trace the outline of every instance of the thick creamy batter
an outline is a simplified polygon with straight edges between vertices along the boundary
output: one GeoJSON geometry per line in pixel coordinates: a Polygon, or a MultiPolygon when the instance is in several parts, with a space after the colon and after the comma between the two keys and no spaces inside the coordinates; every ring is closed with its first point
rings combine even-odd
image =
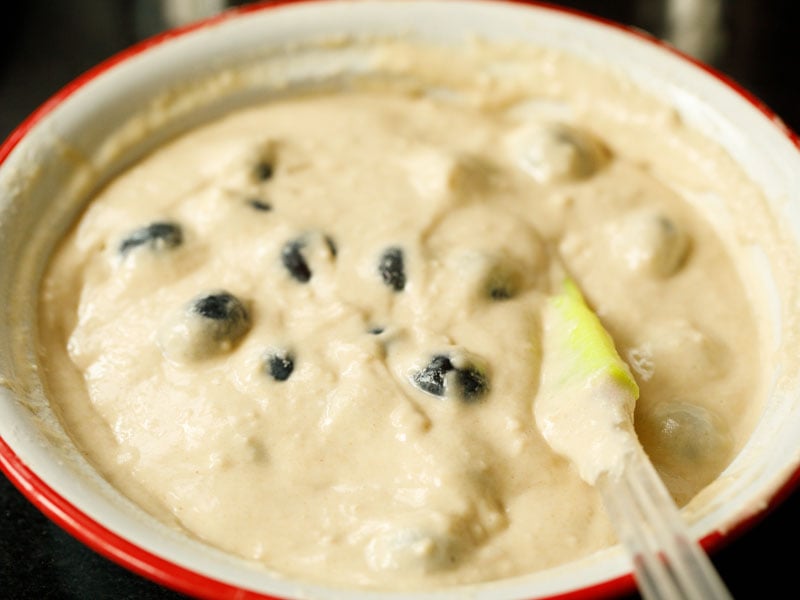
{"type": "MultiPolygon", "coordinates": [[[[97,196],[58,250],[41,288],[42,363],[58,411],[79,445],[105,476],[158,517],[219,548],[262,563],[275,571],[308,580],[386,588],[417,588],[496,579],[543,569],[604,548],[615,541],[597,494],[570,462],[555,454],[537,431],[533,416],[541,362],[539,313],[563,262],[614,338],[642,388],[634,419],[639,438],[677,501],[683,505],[718,475],[744,443],[758,413],[762,380],[759,333],[739,275],[716,233],[664,178],[645,143],[575,111],[568,117],[522,109],[484,90],[476,101],[373,85],[363,89],[299,96],[241,110],[178,138],[119,176],[97,196]]],[[[680,137],[678,121],[655,119],[659,135],[680,137]]]]}

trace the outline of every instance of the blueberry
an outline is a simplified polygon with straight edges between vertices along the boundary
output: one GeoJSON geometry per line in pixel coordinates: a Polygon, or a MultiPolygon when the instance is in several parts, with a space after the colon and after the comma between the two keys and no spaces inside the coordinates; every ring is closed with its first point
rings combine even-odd
{"type": "Polygon", "coordinates": [[[312,278],[312,272],[307,259],[306,253],[314,247],[318,250],[323,243],[326,250],[330,257],[336,257],[337,249],[333,240],[329,236],[325,236],[315,233],[306,235],[300,238],[287,242],[282,249],[281,258],[283,264],[293,278],[301,283],[306,283],[312,278]]]}
{"type": "Polygon", "coordinates": [[[276,381],[286,381],[290,376],[294,368],[294,356],[290,353],[285,351],[281,351],[267,356],[265,361],[264,370],[276,381]]]}
{"type": "Polygon", "coordinates": [[[511,258],[493,259],[483,276],[482,289],[483,293],[493,300],[500,301],[509,299],[515,296],[518,292],[521,286],[521,277],[511,258]]]}
{"type": "Polygon", "coordinates": [[[696,401],[680,399],[672,399],[636,407],[636,428],[639,439],[667,485],[671,494],[682,507],[704,487],[719,476],[735,455],[735,438],[727,421],[715,410],[696,401]]]}
{"type": "Polygon", "coordinates": [[[488,381],[486,375],[471,365],[464,368],[456,370],[456,380],[460,390],[463,399],[467,401],[473,401],[478,399],[484,395],[488,390],[488,381]]]}
{"type": "Polygon", "coordinates": [[[402,249],[398,247],[389,247],[383,253],[380,258],[378,269],[384,283],[395,291],[402,291],[406,284],[406,278],[404,264],[404,257],[402,249]]]}
{"type": "Polygon", "coordinates": [[[444,396],[454,393],[462,400],[466,402],[472,402],[480,399],[489,390],[489,383],[485,373],[470,363],[466,363],[461,367],[457,367],[451,358],[445,355],[435,355],[426,367],[414,374],[412,378],[416,386],[423,391],[438,396],[444,396]],[[455,374],[451,377],[447,377],[450,372],[455,374]]]}
{"type": "Polygon", "coordinates": [[[338,249],[335,243],[331,237],[325,235],[324,241],[329,251],[333,257],[337,256],[338,249]]]}
{"type": "Polygon", "coordinates": [[[248,311],[240,300],[226,290],[216,290],[199,295],[191,300],[164,325],[159,333],[158,341],[163,353],[169,358],[180,362],[203,359],[229,351],[250,329],[251,323],[248,311]]]}
{"type": "Polygon", "coordinates": [[[554,122],[524,128],[514,133],[509,141],[511,145],[511,152],[516,158],[520,167],[541,183],[571,182],[586,179],[602,168],[608,157],[608,151],[604,144],[588,131],[563,123],[554,122]]]}
{"type": "Polygon", "coordinates": [[[499,301],[509,299],[514,295],[511,286],[508,285],[502,282],[491,282],[488,287],[488,294],[491,299],[499,301]]]}
{"type": "Polygon", "coordinates": [[[658,278],[667,278],[678,272],[685,264],[690,250],[691,242],[689,233],[677,222],[667,215],[649,208],[633,210],[619,220],[613,232],[611,240],[611,248],[629,270],[648,274],[658,278]]]}
{"type": "Polygon", "coordinates": [[[381,571],[424,572],[428,573],[444,571],[454,568],[470,549],[469,541],[457,535],[456,531],[438,531],[439,528],[420,525],[408,527],[401,526],[381,532],[371,539],[367,546],[365,555],[368,563],[373,569],[381,571]]]}
{"type": "Polygon", "coordinates": [[[299,282],[306,283],[311,279],[312,273],[303,254],[304,243],[300,240],[296,240],[288,243],[283,247],[281,256],[283,264],[289,272],[291,276],[299,282]]]}
{"type": "Polygon", "coordinates": [[[508,299],[512,296],[509,291],[503,287],[496,287],[492,286],[489,290],[489,295],[491,299],[496,300],[503,300],[508,299]]]}
{"type": "Polygon", "coordinates": [[[730,430],[726,422],[714,412],[698,404],[679,400],[660,402],[642,417],[641,428],[659,461],[677,468],[687,465],[696,465],[710,464],[723,461],[729,456],[733,445],[730,430]]]}
{"type": "Polygon", "coordinates": [[[192,306],[192,310],[203,317],[216,321],[235,322],[243,321],[247,319],[247,315],[243,305],[236,297],[225,291],[220,291],[205,296],[199,297],[192,306]]]}
{"type": "Polygon", "coordinates": [[[231,344],[236,341],[249,329],[250,321],[248,313],[242,302],[232,294],[222,289],[196,298],[190,305],[191,312],[201,317],[204,322],[205,335],[212,341],[226,344],[231,344]]]}
{"type": "Polygon", "coordinates": [[[272,205],[258,198],[252,198],[247,201],[249,206],[258,211],[267,212],[272,210],[272,205]]]}
{"type": "Polygon", "coordinates": [[[165,222],[155,222],[134,231],[120,243],[119,252],[123,256],[135,248],[146,245],[153,251],[159,251],[165,249],[172,249],[182,244],[183,240],[183,235],[181,227],[177,223],[163,221],[165,222]]]}
{"type": "Polygon", "coordinates": [[[413,381],[420,389],[433,395],[442,396],[445,394],[446,382],[446,374],[455,369],[450,359],[444,355],[435,355],[425,368],[418,372],[413,377],[413,381]]]}
{"type": "Polygon", "coordinates": [[[274,172],[274,168],[272,163],[265,161],[260,161],[255,166],[253,174],[256,180],[264,182],[270,180],[273,176],[274,172]]]}

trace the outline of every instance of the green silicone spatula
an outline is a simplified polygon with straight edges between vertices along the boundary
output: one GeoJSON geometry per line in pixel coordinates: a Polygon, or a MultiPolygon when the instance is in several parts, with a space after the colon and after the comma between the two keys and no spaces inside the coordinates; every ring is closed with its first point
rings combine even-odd
{"type": "Polygon", "coordinates": [[[638,441],[633,426],[633,413],[639,389],[627,365],[617,352],[613,340],[596,315],[587,305],[577,285],[568,276],[559,291],[548,299],[542,313],[542,363],[540,388],[534,404],[536,425],[552,448],[572,461],[583,479],[598,489],[620,542],[630,553],[638,586],[643,596],[649,599],[730,599],[730,594],[702,548],[691,536],[675,504],[638,441]]]}

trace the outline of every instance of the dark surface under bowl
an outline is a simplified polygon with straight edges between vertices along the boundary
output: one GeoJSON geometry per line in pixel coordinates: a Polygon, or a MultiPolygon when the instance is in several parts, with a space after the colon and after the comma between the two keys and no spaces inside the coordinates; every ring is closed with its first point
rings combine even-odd
{"type": "MultiPolygon", "coordinates": [[[[167,0],[55,0],[7,0],[0,9],[0,139],[4,138],[36,107],[81,72],[123,48],[177,23],[164,16],[167,0]]],[[[783,118],[790,128],[800,132],[800,87],[796,83],[796,67],[800,54],[796,30],[800,22],[800,2],[769,0],[699,0],[707,12],[707,20],[695,16],[683,22],[669,20],[669,0],[576,0],[551,3],[577,9],[638,27],[668,40],[727,74],[755,94],[783,118]]],[[[88,549],[41,514],[4,477],[0,476],[0,598],[11,600],[44,599],[101,599],[173,600],[185,597],[133,574],[88,549]]],[[[711,556],[736,599],[792,597],[795,593],[798,564],[791,545],[800,530],[800,491],[773,508],[759,524],[711,556]]],[[[227,2],[228,6],[248,2],[227,2]]]]}

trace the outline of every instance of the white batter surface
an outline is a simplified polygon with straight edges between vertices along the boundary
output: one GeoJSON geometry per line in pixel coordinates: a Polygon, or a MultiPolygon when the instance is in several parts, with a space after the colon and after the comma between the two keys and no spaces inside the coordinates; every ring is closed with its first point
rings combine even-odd
{"type": "MultiPolygon", "coordinates": [[[[305,580],[389,588],[416,588],[497,579],[551,567],[615,542],[597,495],[568,461],[552,453],[532,419],[541,362],[538,315],[553,282],[553,257],[558,254],[614,337],[642,389],[636,412],[636,432],[677,500],[685,504],[729,463],[752,429],[762,380],[757,329],[741,280],[718,237],[678,193],[663,183],[665,172],[685,169],[683,155],[651,151],[641,135],[614,135],[608,119],[592,121],[578,104],[568,118],[493,100],[491,88],[467,100],[376,87],[285,99],[243,110],[182,136],[146,158],[102,190],[60,247],[44,280],[41,296],[42,360],[56,406],[76,441],[101,472],[155,515],[220,548],[305,580]]],[[[681,125],[653,104],[654,120],[632,125],[663,139],[681,139],[681,125]]]]}

